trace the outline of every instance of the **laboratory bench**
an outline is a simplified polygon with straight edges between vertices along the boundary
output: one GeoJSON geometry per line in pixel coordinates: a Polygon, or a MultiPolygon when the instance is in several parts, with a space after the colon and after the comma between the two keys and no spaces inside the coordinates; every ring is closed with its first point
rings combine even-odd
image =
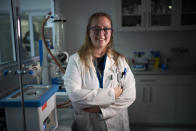
{"type": "Polygon", "coordinates": [[[162,70],[161,68],[155,69],[150,69],[138,71],[136,70],[132,70],[133,74],[136,75],[192,75],[196,74],[196,68],[192,68],[192,67],[190,68],[171,68],[162,70]]]}
{"type": "Polygon", "coordinates": [[[136,81],[136,95],[137,97],[135,102],[129,108],[129,115],[131,116],[130,123],[134,125],[154,125],[169,126],[173,127],[174,126],[179,127],[183,126],[188,127],[195,127],[196,123],[196,111],[195,113],[196,107],[195,103],[196,95],[195,96],[196,88],[196,82],[195,84],[196,76],[196,68],[168,68],[170,69],[163,70],[159,69],[153,70],[137,71],[133,71],[134,76],[136,81]]]}

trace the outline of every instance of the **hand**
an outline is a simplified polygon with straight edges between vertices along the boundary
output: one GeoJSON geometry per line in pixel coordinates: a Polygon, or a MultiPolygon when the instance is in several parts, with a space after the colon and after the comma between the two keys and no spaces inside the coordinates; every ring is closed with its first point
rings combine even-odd
{"type": "Polygon", "coordinates": [[[123,92],[122,88],[118,86],[119,87],[114,88],[115,94],[115,98],[119,97],[122,93],[123,92]]]}
{"type": "Polygon", "coordinates": [[[97,106],[92,106],[94,107],[85,108],[81,110],[92,113],[96,113],[100,112],[100,108],[97,106]]]}

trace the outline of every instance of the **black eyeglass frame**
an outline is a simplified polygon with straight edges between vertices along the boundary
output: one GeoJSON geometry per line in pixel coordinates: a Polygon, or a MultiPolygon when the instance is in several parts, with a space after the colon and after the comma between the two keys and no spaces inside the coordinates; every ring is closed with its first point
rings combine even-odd
{"type": "Polygon", "coordinates": [[[102,31],[103,29],[104,33],[108,33],[109,30],[113,31],[113,29],[111,28],[106,27],[102,28],[95,26],[91,27],[88,29],[91,30],[96,34],[97,34],[101,31],[102,31]]]}

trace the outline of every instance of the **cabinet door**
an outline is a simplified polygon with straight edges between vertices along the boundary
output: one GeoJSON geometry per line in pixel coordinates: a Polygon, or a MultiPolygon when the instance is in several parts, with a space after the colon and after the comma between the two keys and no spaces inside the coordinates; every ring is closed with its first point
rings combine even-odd
{"type": "Polygon", "coordinates": [[[118,30],[123,31],[145,30],[145,24],[144,20],[145,14],[145,0],[118,0],[118,4],[117,2],[118,8],[118,12],[117,10],[118,18],[118,30]]]}
{"type": "Polygon", "coordinates": [[[175,117],[175,109],[176,91],[176,77],[174,76],[157,76],[158,79],[154,79],[156,80],[152,83],[150,88],[149,89],[149,101],[147,115],[147,122],[151,123],[168,124],[174,123],[175,117]]]}
{"type": "Polygon", "coordinates": [[[150,95],[149,97],[149,90],[152,84],[152,82],[155,82],[156,78],[151,76],[148,76],[144,75],[146,76],[138,75],[140,76],[135,76],[136,82],[136,100],[133,105],[131,105],[130,109],[129,107],[129,112],[130,120],[131,124],[138,123],[147,123],[147,114],[150,95]]]}
{"type": "Polygon", "coordinates": [[[131,124],[133,125],[135,123],[145,123],[146,121],[146,111],[147,113],[146,104],[146,96],[147,98],[146,94],[147,88],[143,86],[139,85],[136,82],[136,99],[134,103],[129,107],[129,119],[131,124]]]}
{"type": "Polygon", "coordinates": [[[134,104],[129,108],[129,112],[131,124],[133,123],[137,123],[162,124],[170,124],[174,122],[175,117],[176,87],[176,77],[174,76],[166,75],[168,76],[152,75],[146,75],[144,76],[135,76],[136,80],[136,92],[137,92],[136,96],[136,100],[134,104]]]}
{"type": "Polygon", "coordinates": [[[180,0],[176,1],[178,2],[177,6],[178,4],[177,13],[178,11],[177,17],[178,15],[179,28],[184,29],[194,29],[195,31],[196,27],[196,7],[195,9],[196,1],[194,0],[180,0]]]}
{"type": "Polygon", "coordinates": [[[150,30],[169,30],[173,28],[174,18],[172,18],[176,15],[174,13],[175,6],[173,6],[174,4],[174,0],[158,0],[160,1],[154,0],[149,0],[147,4],[146,3],[147,11],[147,22],[146,20],[147,25],[147,29],[150,30]]]}
{"type": "Polygon", "coordinates": [[[154,0],[118,0],[118,4],[117,2],[118,8],[118,29],[121,31],[134,31],[157,30],[168,30],[173,28],[174,19],[176,6],[174,6],[175,0],[158,0],[160,1],[154,0]]]}
{"type": "Polygon", "coordinates": [[[196,85],[195,81],[196,79],[196,75],[185,75],[183,76],[177,76],[177,99],[176,116],[176,123],[179,124],[196,124],[196,104],[195,99],[196,101],[196,94],[195,96],[196,90],[196,85]]]}

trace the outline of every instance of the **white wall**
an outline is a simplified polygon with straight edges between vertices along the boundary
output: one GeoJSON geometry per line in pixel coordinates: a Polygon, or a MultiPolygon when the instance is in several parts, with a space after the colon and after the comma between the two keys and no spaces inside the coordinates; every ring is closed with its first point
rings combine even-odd
{"type": "Polygon", "coordinates": [[[177,47],[181,46],[189,48],[192,58],[194,55],[194,62],[196,59],[196,51],[195,53],[196,48],[195,43],[196,45],[196,31],[168,31],[134,32],[118,32],[117,29],[117,2],[116,0],[55,0],[55,9],[57,14],[61,14],[67,19],[66,28],[66,50],[71,54],[77,51],[81,45],[84,41],[85,34],[85,30],[88,20],[89,16],[93,13],[97,11],[104,11],[110,14],[113,20],[113,24],[115,32],[114,37],[114,47],[123,54],[127,56],[127,57],[131,57],[133,51],[143,51],[156,50],[160,50],[163,56],[169,56],[170,54],[169,50],[173,47],[177,47]]]}
{"type": "Polygon", "coordinates": [[[23,11],[41,11],[50,10],[51,8],[51,0],[20,0],[20,9],[23,11]]]}
{"type": "MultiPolygon", "coordinates": [[[[38,10],[41,11],[50,10],[51,8],[51,1],[53,0],[19,0],[19,2],[20,10],[25,11],[34,11],[38,10]]],[[[0,8],[0,12],[4,11],[8,11],[10,9],[6,7],[11,7],[10,2],[10,0],[1,0],[0,8]]]]}
{"type": "Polygon", "coordinates": [[[62,14],[66,19],[67,21],[66,26],[66,30],[67,36],[66,34],[67,49],[69,53],[73,53],[77,51],[77,50],[81,45],[84,41],[86,27],[88,20],[89,16],[93,13],[97,11],[103,11],[108,13],[111,14],[112,18],[112,19],[116,19],[115,13],[115,1],[113,0],[55,0],[55,7],[56,11],[58,14],[62,14]]]}

